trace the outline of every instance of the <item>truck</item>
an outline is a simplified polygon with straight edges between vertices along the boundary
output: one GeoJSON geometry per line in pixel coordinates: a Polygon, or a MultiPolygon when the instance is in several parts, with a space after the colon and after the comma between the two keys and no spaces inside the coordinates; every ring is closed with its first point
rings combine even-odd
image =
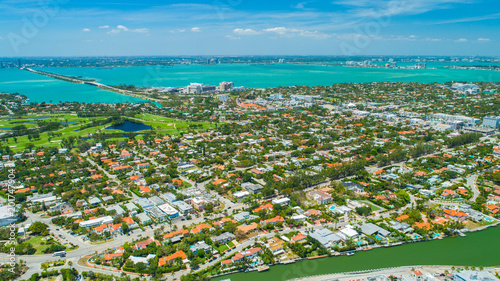
{"type": "Polygon", "coordinates": [[[53,255],[53,257],[57,257],[57,256],[61,257],[65,257],[66,255],[66,251],[57,251],[59,252],[54,252],[53,255]]]}

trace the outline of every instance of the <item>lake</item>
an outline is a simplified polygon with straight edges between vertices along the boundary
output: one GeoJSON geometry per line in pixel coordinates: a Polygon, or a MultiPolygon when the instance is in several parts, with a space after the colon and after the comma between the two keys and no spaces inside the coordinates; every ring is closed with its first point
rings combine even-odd
{"type": "Polygon", "coordinates": [[[152,127],[144,124],[142,123],[138,123],[132,122],[126,119],[124,123],[119,125],[106,127],[106,129],[120,130],[126,132],[135,132],[139,131],[148,130],[152,129],[152,127]]]}
{"type": "Polygon", "coordinates": [[[211,280],[223,280],[229,278],[233,281],[243,281],[266,280],[281,281],[314,275],[345,272],[401,266],[416,265],[429,265],[488,266],[500,266],[500,244],[498,240],[500,236],[500,227],[496,226],[480,232],[467,233],[467,237],[455,237],[425,242],[414,243],[388,248],[382,248],[357,252],[352,256],[344,256],[302,261],[287,265],[271,266],[269,271],[261,272],[238,273],[219,277],[211,280]]]}

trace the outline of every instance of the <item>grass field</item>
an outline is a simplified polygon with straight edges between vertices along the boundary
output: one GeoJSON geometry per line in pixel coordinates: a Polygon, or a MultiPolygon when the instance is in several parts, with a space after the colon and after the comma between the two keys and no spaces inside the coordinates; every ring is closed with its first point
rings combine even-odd
{"type": "Polygon", "coordinates": [[[199,131],[204,130],[211,129],[215,128],[215,124],[212,124],[208,122],[190,122],[182,120],[175,119],[144,113],[145,114],[136,115],[135,118],[138,121],[140,121],[147,125],[151,126],[158,131],[168,134],[178,134],[182,131],[186,131],[189,130],[189,124],[203,125],[202,127],[196,128],[195,131],[199,131]]]}
{"type": "MultiPolygon", "coordinates": [[[[32,122],[36,123],[36,117],[50,117],[41,120],[56,122],[69,122],[68,126],[53,132],[63,135],[53,137],[49,142],[49,132],[41,133],[39,139],[30,141],[27,136],[17,137],[17,142],[13,138],[9,138],[7,144],[14,151],[20,151],[25,149],[27,143],[32,142],[35,146],[56,147],[60,148],[60,143],[63,138],[72,136],[77,137],[85,137],[98,131],[103,129],[108,125],[88,128],[80,131],[81,126],[94,120],[101,120],[105,117],[85,118],[80,118],[75,115],[77,114],[54,114],[52,115],[28,115],[20,119],[7,118],[5,117],[0,119],[0,128],[10,128],[19,124],[13,124],[11,123],[26,122],[32,122]]],[[[23,123],[27,127],[33,127],[38,125],[32,124],[23,123]]],[[[117,130],[113,130],[112,132],[117,130]]]]}
{"type": "MultiPolygon", "coordinates": [[[[81,126],[87,124],[95,120],[101,120],[106,117],[79,118],[76,114],[41,114],[39,115],[28,115],[18,119],[10,117],[12,116],[0,118],[0,132],[4,129],[8,129],[18,125],[24,125],[28,128],[37,126],[36,121],[40,120],[65,123],[68,122],[68,126],[53,132],[63,135],[50,138],[49,132],[41,133],[39,139],[30,141],[27,136],[17,137],[17,141],[10,137],[2,144],[9,146],[14,152],[23,151],[28,143],[32,142],[35,146],[52,147],[61,148],[60,144],[63,138],[67,138],[71,136],[78,137],[86,137],[99,131],[107,133],[125,133],[120,130],[111,130],[105,129],[110,124],[87,128],[80,131],[81,126]]],[[[174,135],[178,135],[182,132],[190,131],[189,124],[203,125],[191,131],[200,131],[215,128],[215,125],[208,122],[190,122],[149,114],[141,114],[132,118],[147,125],[152,126],[154,130],[162,134],[174,135]]],[[[122,138],[110,138],[111,141],[119,141],[127,139],[124,137],[122,138]]],[[[142,139],[141,134],[135,138],[142,139]]]]}
{"type": "Polygon", "coordinates": [[[360,200],[361,203],[365,203],[365,204],[370,206],[373,212],[374,211],[382,211],[386,209],[384,208],[383,208],[367,200],[360,200]]]}

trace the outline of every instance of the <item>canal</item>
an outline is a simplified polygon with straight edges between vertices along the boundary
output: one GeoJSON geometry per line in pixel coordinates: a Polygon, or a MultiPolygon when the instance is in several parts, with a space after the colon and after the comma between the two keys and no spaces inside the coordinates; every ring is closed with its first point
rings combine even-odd
{"type": "Polygon", "coordinates": [[[260,272],[238,273],[211,279],[216,281],[230,278],[233,281],[248,281],[263,280],[281,281],[314,275],[335,273],[411,265],[430,265],[487,266],[500,266],[500,225],[478,232],[468,233],[466,237],[455,237],[432,241],[407,244],[388,248],[380,248],[367,251],[361,251],[352,256],[343,256],[301,261],[293,264],[273,266],[267,272],[260,272]]]}

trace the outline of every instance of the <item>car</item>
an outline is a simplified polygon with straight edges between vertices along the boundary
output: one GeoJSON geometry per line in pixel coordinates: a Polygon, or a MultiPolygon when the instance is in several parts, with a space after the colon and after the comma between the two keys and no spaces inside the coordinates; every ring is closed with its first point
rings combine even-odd
{"type": "Polygon", "coordinates": [[[138,234],[137,237],[141,237],[142,235],[143,234],[138,234]]]}
{"type": "Polygon", "coordinates": [[[59,228],[54,229],[57,231],[59,231],[59,228]]]}
{"type": "Polygon", "coordinates": [[[226,209],[231,209],[231,206],[230,206],[226,209]]]}

